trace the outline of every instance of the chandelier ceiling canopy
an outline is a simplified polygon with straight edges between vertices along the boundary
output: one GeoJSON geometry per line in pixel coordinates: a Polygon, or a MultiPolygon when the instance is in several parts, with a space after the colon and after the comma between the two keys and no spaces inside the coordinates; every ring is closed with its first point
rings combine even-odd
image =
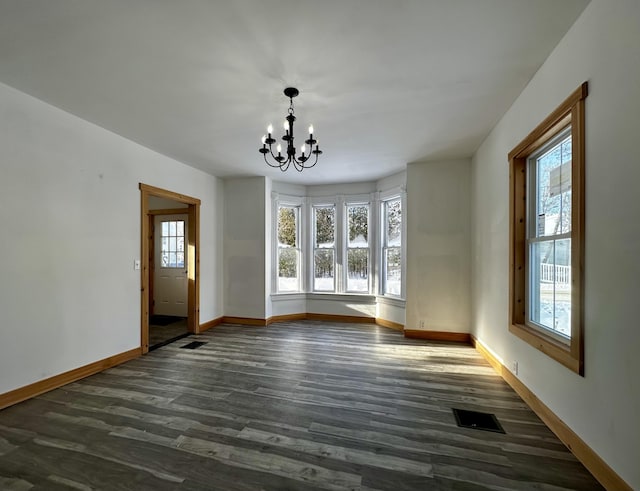
{"type": "Polygon", "coordinates": [[[284,122],[284,129],[285,133],[281,139],[286,143],[285,154],[283,155],[282,145],[278,143],[274,152],[272,145],[276,143],[276,139],[272,137],[273,127],[270,123],[267,129],[267,135],[262,136],[262,147],[258,151],[263,154],[265,161],[269,166],[277,168],[284,172],[293,164],[294,168],[300,172],[304,169],[313,167],[317,163],[319,155],[323,153],[318,146],[318,142],[313,135],[314,130],[313,125],[309,125],[309,137],[300,148],[300,155],[296,155],[296,150],[294,142],[294,123],[296,120],[294,113],[293,98],[299,95],[298,89],[291,87],[284,89],[284,95],[290,99],[290,106],[284,122]]]}

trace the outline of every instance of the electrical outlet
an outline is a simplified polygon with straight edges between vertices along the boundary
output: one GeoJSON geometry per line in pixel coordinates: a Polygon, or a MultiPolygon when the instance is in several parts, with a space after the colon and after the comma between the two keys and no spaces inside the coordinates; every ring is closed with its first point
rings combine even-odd
{"type": "Polygon", "coordinates": [[[425,325],[425,321],[424,320],[420,320],[419,324],[421,329],[424,329],[425,325]]]}
{"type": "Polygon", "coordinates": [[[519,361],[516,360],[512,361],[511,371],[512,371],[514,375],[518,375],[518,362],[519,361]]]}

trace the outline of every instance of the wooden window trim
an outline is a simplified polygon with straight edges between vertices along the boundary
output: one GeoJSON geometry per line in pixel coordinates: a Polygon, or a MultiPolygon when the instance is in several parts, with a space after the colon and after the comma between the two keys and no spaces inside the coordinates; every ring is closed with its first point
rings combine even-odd
{"type": "Polygon", "coordinates": [[[580,375],[584,375],[584,335],[583,316],[584,246],[584,192],[585,128],[584,106],[588,91],[588,83],[584,82],[536,128],[508,154],[510,173],[509,197],[510,209],[509,258],[510,262],[509,279],[509,331],[529,344],[580,375]],[[572,270],[571,275],[571,339],[569,344],[558,341],[555,337],[527,324],[525,312],[526,305],[527,277],[527,161],[530,156],[571,124],[572,146],[572,219],[571,244],[572,270]]]}

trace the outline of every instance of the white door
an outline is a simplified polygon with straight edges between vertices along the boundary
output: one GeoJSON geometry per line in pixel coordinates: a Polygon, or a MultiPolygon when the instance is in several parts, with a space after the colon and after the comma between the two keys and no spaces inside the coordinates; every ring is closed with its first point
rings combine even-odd
{"type": "Polygon", "coordinates": [[[154,314],[187,317],[188,281],[188,261],[186,252],[187,244],[188,215],[159,215],[154,218],[154,262],[155,266],[154,273],[154,314]]]}

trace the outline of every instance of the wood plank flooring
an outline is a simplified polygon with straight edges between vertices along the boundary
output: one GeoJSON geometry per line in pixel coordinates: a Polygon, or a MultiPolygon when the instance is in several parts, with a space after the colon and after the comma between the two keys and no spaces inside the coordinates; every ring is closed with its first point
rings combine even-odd
{"type": "Polygon", "coordinates": [[[149,329],[149,343],[150,349],[154,349],[159,346],[185,335],[188,333],[187,318],[176,318],[179,320],[163,325],[157,325],[150,322],[149,329]]]}
{"type": "Polygon", "coordinates": [[[472,347],[404,338],[399,332],[372,325],[305,321],[274,324],[266,328],[222,325],[202,335],[187,337],[125,364],[0,411],[0,490],[33,490],[321,490],[401,491],[408,490],[602,490],[599,484],[472,347]],[[507,434],[456,427],[451,407],[495,413],[507,434]],[[179,348],[194,339],[208,344],[194,350],[179,348]]]}

